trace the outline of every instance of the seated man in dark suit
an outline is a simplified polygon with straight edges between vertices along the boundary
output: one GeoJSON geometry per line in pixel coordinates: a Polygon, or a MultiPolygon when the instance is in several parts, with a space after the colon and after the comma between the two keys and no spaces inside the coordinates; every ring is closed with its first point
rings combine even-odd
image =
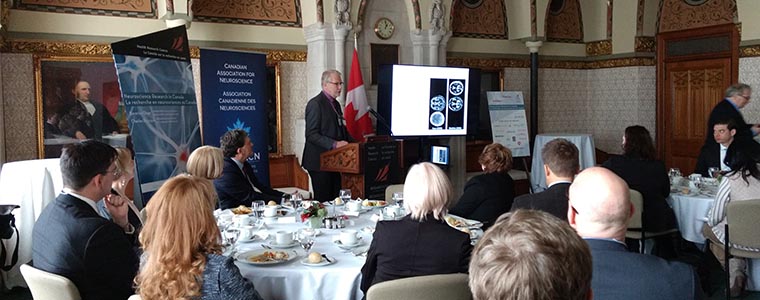
{"type": "Polygon", "coordinates": [[[112,182],[117,175],[115,161],[117,153],[111,146],[92,140],[68,145],[63,151],[60,162],[64,185],[64,192],[44,208],[33,229],[33,240],[32,247],[34,268],[66,277],[74,283],[83,299],[126,299],[134,293],[133,280],[138,268],[139,260],[133,249],[135,242],[134,229],[128,222],[128,206],[125,199],[110,194],[112,182]],[[99,215],[96,208],[99,201],[106,201],[105,206],[114,221],[109,221],[99,215]]]}
{"type": "Polygon", "coordinates": [[[221,209],[234,208],[241,205],[250,206],[253,200],[265,200],[274,201],[279,203],[284,193],[277,191],[266,185],[258,181],[251,166],[246,160],[253,155],[252,143],[246,132],[242,130],[236,129],[226,132],[220,139],[220,146],[224,155],[224,165],[221,177],[214,180],[214,185],[219,198],[219,204],[221,209]]]}
{"type": "Polygon", "coordinates": [[[724,160],[728,147],[733,141],[736,134],[736,126],[734,121],[730,119],[726,120],[717,121],[713,128],[713,134],[714,138],[717,143],[706,143],[701,149],[694,172],[700,174],[705,177],[709,177],[710,175],[708,171],[710,167],[715,167],[724,172],[730,171],[730,169],[724,162],[724,160]]]}
{"type": "Polygon", "coordinates": [[[624,241],[628,223],[633,213],[629,189],[625,181],[606,168],[594,167],[585,170],[576,177],[569,190],[569,198],[568,221],[580,236],[584,238],[590,247],[593,260],[593,271],[592,288],[595,299],[646,299],[651,300],[664,299],[704,299],[695,271],[689,266],[679,262],[669,262],[656,256],[629,252],[624,241]]]}
{"type": "Polygon", "coordinates": [[[532,209],[545,211],[563,220],[567,219],[567,205],[568,201],[567,194],[568,189],[574,177],[579,172],[579,150],[573,143],[565,139],[559,138],[551,141],[544,146],[542,150],[542,158],[544,162],[543,168],[548,186],[548,189],[542,192],[534,194],[527,194],[519,196],[515,199],[511,208],[513,212],[518,209],[532,209]]]}
{"type": "Polygon", "coordinates": [[[577,300],[588,300],[592,298],[591,282],[592,278],[592,258],[587,244],[565,222],[545,212],[533,210],[519,210],[513,213],[507,213],[501,216],[479,241],[473,252],[469,268],[469,285],[475,300],[513,299],[527,300],[554,299],[577,300]]]}

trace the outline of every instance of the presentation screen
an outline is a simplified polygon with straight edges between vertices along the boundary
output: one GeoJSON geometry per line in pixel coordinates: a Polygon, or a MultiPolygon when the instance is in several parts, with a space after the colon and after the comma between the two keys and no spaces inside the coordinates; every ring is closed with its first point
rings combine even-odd
{"type": "Polygon", "coordinates": [[[392,65],[392,84],[390,114],[391,129],[394,136],[458,136],[467,134],[469,93],[470,87],[470,69],[465,68],[399,65],[392,65]]]}

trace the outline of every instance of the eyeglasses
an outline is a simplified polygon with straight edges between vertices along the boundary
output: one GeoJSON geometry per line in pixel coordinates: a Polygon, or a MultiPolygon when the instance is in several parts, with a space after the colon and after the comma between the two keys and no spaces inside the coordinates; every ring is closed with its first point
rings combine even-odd
{"type": "Polygon", "coordinates": [[[328,83],[333,84],[339,86],[341,86],[345,83],[341,82],[334,82],[328,81],[328,83]]]}
{"type": "Polygon", "coordinates": [[[576,215],[579,215],[579,213],[575,207],[571,205],[570,206],[571,208],[576,215]]]}
{"type": "Polygon", "coordinates": [[[750,96],[740,95],[738,95],[744,98],[748,101],[750,101],[751,97],[750,96]]]}

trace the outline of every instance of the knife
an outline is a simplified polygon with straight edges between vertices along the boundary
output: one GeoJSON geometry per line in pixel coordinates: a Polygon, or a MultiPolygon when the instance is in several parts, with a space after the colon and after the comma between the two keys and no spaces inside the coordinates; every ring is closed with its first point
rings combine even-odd
{"type": "Polygon", "coordinates": [[[332,260],[331,260],[324,254],[321,255],[327,262],[332,263],[332,260]]]}

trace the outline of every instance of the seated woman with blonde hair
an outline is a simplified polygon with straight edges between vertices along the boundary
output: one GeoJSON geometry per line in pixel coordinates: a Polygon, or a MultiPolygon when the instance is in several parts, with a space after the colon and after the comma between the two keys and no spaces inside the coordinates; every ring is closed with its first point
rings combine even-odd
{"type": "Polygon", "coordinates": [[[139,238],[144,252],[140,271],[135,279],[138,294],[145,300],[156,299],[252,299],[257,300],[262,299],[252,284],[243,277],[231,257],[222,256],[221,237],[213,214],[216,198],[216,193],[210,180],[188,175],[180,175],[167,180],[151,199],[147,206],[148,218],[139,238]]]}
{"type": "Polygon", "coordinates": [[[439,274],[466,273],[472,248],[469,234],[460,231],[449,226],[444,219],[448,209],[452,202],[452,190],[450,181],[440,168],[430,163],[425,162],[411,166],[404,184],[404,207],[410,214],[398,221],[381,221],[377,224],[364,266],[362,268],[361,290],[366,294],[371,286],[380,282],[409,277],[439,274]]]}
{"type": "Polygon", "coordinates": [[[202,146],[194,150],[189,156],[186,167],[189,174],[210,180],[218,179],[221,176],[224,164],[223,153],[219,147],[207,146],[202,146]]]}

